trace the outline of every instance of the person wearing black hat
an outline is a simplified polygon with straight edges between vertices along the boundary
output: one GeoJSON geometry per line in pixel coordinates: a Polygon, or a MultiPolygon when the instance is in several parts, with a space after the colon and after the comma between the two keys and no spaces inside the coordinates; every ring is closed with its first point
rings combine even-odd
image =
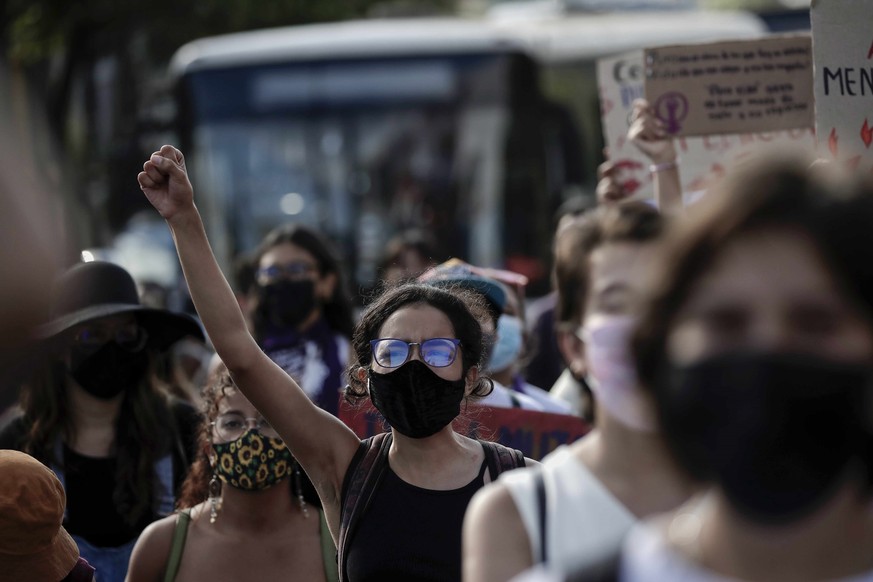
{"type": "Polygon", "coordinates": [[[151,522],[173,510],[176,491],[184,478],[193,452],[198,416],[192,406],[169,397],[155,375],[155,356],[183,336],[204,337],[194,318],[142,306],[131,274],[119,266],[104,261],[75,264],[57,280],[51,294],[51,319],[36,331],[52,355],[21,392],[22,414],[0,431],[0,448],[19,449],[32,455],[50,467],[65,487],[68,503],[63,524],[79,545],[82,556],[100,572],[100,582],[123,581],[130,553],[140,532],[151,522]]]}

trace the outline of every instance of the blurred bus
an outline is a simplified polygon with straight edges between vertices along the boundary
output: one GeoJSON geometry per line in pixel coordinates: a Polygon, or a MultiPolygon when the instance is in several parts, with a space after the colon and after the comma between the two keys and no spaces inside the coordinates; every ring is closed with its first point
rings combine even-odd
{"type": "Polygon", "coordinates": [[[175,88],[179,137],[199,194],[198,203],[221,264],[227,269],[236,253],[254,248],[267,231],[285,221],[302,221],[329,234],[343,253],[354,287],[369,288],[376,282],[378,262],[388,239],[407,228],[424,230],[436,239],[445,256],[459,256],[477,265],[505,267],[528,275],[533,296],[548,291],[553,213],[568,195],[593,192],[602,149],[595,58],[645,46],[754,36],[764,33],[762,21],[746,13],[685,11],[572,14],[547,10],[520,18],[505,11],[481,19],[431,18],[408,20],[372,20],[280,28],[201,39],[180,48],[170,66],[175,88]]]}

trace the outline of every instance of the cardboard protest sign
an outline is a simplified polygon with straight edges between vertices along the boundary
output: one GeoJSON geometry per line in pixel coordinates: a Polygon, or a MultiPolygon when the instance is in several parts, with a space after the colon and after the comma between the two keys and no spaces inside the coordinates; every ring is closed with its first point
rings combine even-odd
{"type": "MultiPolygon", "coordinates": [[[[604,142],[608,148],[609,158],[621,168],[619,179],[623,188],[636,198],[647,199],[652,197],[652,176],[648,170],[650,162],[627,138],[633,101],[644,96],[645,70],[642,50],[598,60],[598,74],[604,142]]],[[[680,158],[680,176],[683,190],[687,195],[705,189],[706,185],[722,177],[735,162],[768,148],[815,150],[813,128],[805,128],[770,132],[756,131],[746,134],[734,134],[675,138],[675,145],[680,158]]]]}
{"type": "Polygon", "coordinates": [[[813,0],[811,10],[815,71],[816,128],[819,155],[827,159],[843,159],[851,168],[873,169],[873,58],[873,3],[868,0],[813,0]]]}
{"type": "MultiPolygon", "coordinates": [[[[469,405],[454,422],[455,430],[472,438],[497,442],[522,451],[526,456],[535,460],[541,459],[560,445],[572,443],[590,430],[590,426],[578,417],[515,408],[507,409],[475,405],[469,405]]],[[[357,436],[363,439],[388,430],[387,424],[377,410],[368,401],[355,408],[343,400],[340,405],[339,418],[354,431],[357,436]]]]}
{"type": "Polygon", "coordinates": [[[650,48],[645,50],[645,95],[670,134],[676,136],[735,134],[812,127],[814,111],[811,38],[804,35],[776,36],[752,40],[650,48]]]}

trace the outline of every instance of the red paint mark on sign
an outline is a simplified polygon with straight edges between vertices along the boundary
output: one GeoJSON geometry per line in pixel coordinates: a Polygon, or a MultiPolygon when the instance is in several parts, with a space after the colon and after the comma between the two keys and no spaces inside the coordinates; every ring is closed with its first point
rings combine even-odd
{"type": "Polygon", "coordinates": [[[873,58],[873,45],[872,43],[869,51],[868,54],[868,59],[869,59],[873,58]]]}
{"type": "Polygon", "coordinates": [[[621,183],[621,187],[623,192],[630,196],[636,193],[642,185],[640,181],[634,178],[631,178],[621,183]]]}
{"type": "Polygon", "coordinates": [[[861,129],[861,138],[864,143],[866,148],[870,148],[871,143],[873,143],[873,128],[870,127],[866,118],[861,129]]]}
{"type": "Polygon", "coordinates": [[[615,167],[620,169],[635,170],[641,170],[645,168],[644,164],[634,160],[630,159],[622,159],[615,162],[615,167]]]}
{"type": "Polygon", "coordinates": [[[836,158],[838,154],[838,138],[835,127],[833,128],[830,134],[829,141],[829,149],[833,157],[836,158]]]}

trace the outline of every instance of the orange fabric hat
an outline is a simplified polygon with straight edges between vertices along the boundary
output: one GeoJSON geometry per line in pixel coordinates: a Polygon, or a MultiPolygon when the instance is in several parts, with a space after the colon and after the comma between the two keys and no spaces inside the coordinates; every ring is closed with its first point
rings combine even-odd
{"type": "Polygon", "coordinates": [[[5,579],[38,582],[58,582],[67,576],[76,564],[79,556],[78,547],[62,525],[66,499],[63,487],[53,472],[31,456],[14,450],[0,450],[0,572],[5,579]]]}

